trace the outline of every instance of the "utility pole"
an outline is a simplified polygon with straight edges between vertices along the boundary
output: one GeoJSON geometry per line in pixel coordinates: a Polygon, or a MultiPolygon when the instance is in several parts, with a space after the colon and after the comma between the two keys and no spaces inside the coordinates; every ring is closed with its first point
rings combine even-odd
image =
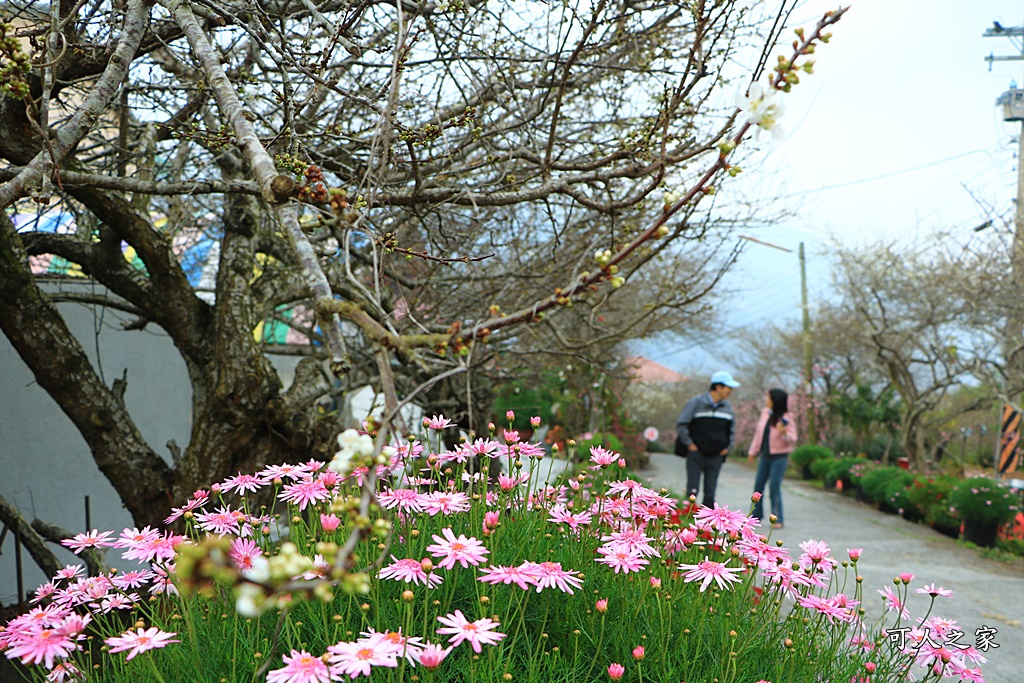
{"type": "Polygon", "coordinates": [[[818,437],[815,410],[814,410],[812,373],[813,369],[813,358],[811,340],[809,310],[806,275],[806,264],[804,243],[802,241],[799,246],[799,257],[801,281],[802,335],[804,388],[808,406],[807,426],[809,443],[818,444],[818,437]]]}
{"type": "MultiPolygon", "coordinates": [[[[1010,90],[1003,94],[996,103],[1003,105],[1004,121],[1021,121],[1021,130],[1018,136],[1017,171],[1017,194],[1014,221],[1014,229],[1010,257],[1012,281],[1017,292],[1024,292],[1024,92],[1012,85],[1010,90]]],[[[1018,301],[1019,297],[1015,297],[1009,308],[1003,342],[1003,353],[1006,364],[1007,387],[1012,399],[1017,395],[1024,379],[1024,316],[1018,301]]],[[[993,22],[993,27],[984,32],[983,37],[1024,39],[1024,27],[1004,27],[998,22],[993,22]]],[[[990,72],[995,61],[1024,61],[1024,42],[1019,55],[1001,56],[989,55],[986,59],[990,72]]]]}

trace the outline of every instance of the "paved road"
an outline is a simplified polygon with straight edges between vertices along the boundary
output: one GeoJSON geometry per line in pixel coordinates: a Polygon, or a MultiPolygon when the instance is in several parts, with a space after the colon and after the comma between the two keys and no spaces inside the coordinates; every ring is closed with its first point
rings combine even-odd
{"type": "MultiPolygon", "coordinates": [[[[808,538],[827,542],[838,559],[846,558],[846,548],[864,548],[858,567],[864,579],[865,606],[871,619],[881,614],[881,598],[875,591],[891,584],[893,577],[905,571],[916,575],[910,589],[932,583],[954,591],[953,599],[938,599],[933,614],[957,620],[959,629],[965,632],[964,640],[973,643],[975,629],[984,626],[995,628],[998,649],[988,649],[989,662],[982,667],[988,683],[1024,683],[1024,562],[1009,564],[983,559],[976,550],[971,550],[925,526],[908,522],[897,516],[881,513],[872,507],[832,491],[826,491],[799,480],[788,479],[782,484],[785,504],[785,529],[773,531],[773,538],[782,538],[787,548],[799,555],[798,544],[808,538]]],[[[719,504],[735,509],[749,510],[755,470],[753,464],[731,458],[722,469],[716,497],[719,504]]],[[[656,488],[665,487],[681,495],[686,489],[685,460],[672,455],[652,454],[649,466],[639,473],[656,488]]],[[[911,592],[908,607],[913,616],[923,616],[930,598],[911,592]]]]}

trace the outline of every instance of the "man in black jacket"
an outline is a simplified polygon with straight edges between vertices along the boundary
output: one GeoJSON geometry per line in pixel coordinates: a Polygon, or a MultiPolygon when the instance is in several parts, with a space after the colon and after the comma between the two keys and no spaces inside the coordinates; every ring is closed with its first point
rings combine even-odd
{"type": "Polygon", "coordinates": [[[735,414],[728,400],[732,389],[740,386],[727,371],[719,371],[712,374],[709,392],[694,397],[686,405],[677,419],[677,431],[679,439],[686,450],[687,464],[687,482],[688,496],[697,496],[702,473],[704,477],[704,491],[703,506],[713,507],[719,472],[729,451],[733,447],[735,438],[735,414]]]}

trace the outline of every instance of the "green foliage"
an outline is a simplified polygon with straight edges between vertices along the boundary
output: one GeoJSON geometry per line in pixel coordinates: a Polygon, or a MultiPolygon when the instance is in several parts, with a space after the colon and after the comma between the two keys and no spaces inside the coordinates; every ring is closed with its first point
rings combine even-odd
{"type": "Polygon", "coordinates": [[[904,497],[911,505],[920,510],[924,521],[932,526],[947,529],[959,527],[960,521],[956,514],[950,511],[950,503],[949,496],[957,480],[950,476],[939,475],[932,477],[917,476],[908,488],[904,497]]]}
{"type": "Polygon", "coordinates": [[[541,382],[529,380],[518,380],[501,384],[496,393],[492,409],[495,423],[504,427],[508,424],[505,415],[510,410],[516,414],[512,427],[516,429],[526,429],[530,427],[530,417],[540,416],[543,424],[552,425],[555,417],[553,408],[560,398],[560,390],[556,383],[556,378],[550,373],[545,373],[541,382]]]}
{"type": "Polygon", "coordinates": [[[831,470],[839,459],[832,457],[830,458],[822,458],[815,460],[810,463],[810,470],[814,476],[825,481],[833,481],[836,479],[831,474],[831,470]]]}
{"type": "Polygon", "coordinates": [[[902,516],[910,521],[921,522],[926,519],[926,510],[910,495],[918,479],[908,472],[906,477],[896,477],[886,485],[886,491],[888,498],[888,505],[897,510],[902,516]]]}
{"type": "Polygon", "coordinates": [[[1002,552],[1011,554],[1020,557],[1024,557],[1024,538],[1011,538],[1007,539],[997,539],[996,548],[1002,552]]]}
{"type": "Polygon", "coordinates": [[[853,394],[834,394],[828,399],[829,410],[839,418],[842,423],[849,427],[862,439],[873,426],[877,425],[890,431],[894,430],[899,421],[901,409],[893,386],[888,386],[876,394],[870,385],[858,383],[853,394]]]}
{"type": "Polygon", "coordinates": [[[852,479],[850,475],[850,471],[853,467],[870,462],[867,458],[858,456],[854,457],[846,456],[848,457],[838,457],[832,462],[827,474],[831,478],[843,482],[844,490],[853,484],[852,479]]]}
{"type": "Polygon", "coordinates": [[[848,453],[856,454],[860,452],[860,447],[857,439],[852,434],[846,433],[840,433],[829,440],[829,445],[834,452],[839,454],[848,453]]]}
{"type": "Polygon", "coordinates": [[[845,433],[836,436],[830,440],[830,446],[837,454],[862,455],[874,461],[880,461],[887,458],[892,459],[906,455],[897,440],[888,434],[874,433],[862,438],[858,438],[851,434],[845,433]]]}
{"type": "Polygon", "coordinates": [[[851,484],[858,489],[863,490],[863,482],[864,478],[867,474],[880,466],[875,460],[865,460],[857,459],[862,461],[852,464],[848,471],[848,477],[851,484]]]}
{"type": "Polygon", "coordinates": [[[880,466],[866,473],[861,480],[861,485],[865,494],[874,502],[888,504],[890,495],[889,491],[890,483],[894,481],[910,483],[904,477],[910,474],[901,468],[893,466],[880,466]]]}
{"type": "Polygon", "coordinates": [[[994,523],[1001,525],[1011,520],[1020,510],[1020,496],[1018,491],[1002,485],[990,479],[982,477],[963,479],[950,492],[950,501],[960,518],[986,524],[994,523]]]}
{"type": "Polygon", "coordinates": [[[904,498],[904,493],[907,487],[912,483],[914,476],[907,470],[897,467],[881,484],[879,490],[882,499],[877,501],[883,507],[887,507],[900,514],[909,513],[914,521],[920,521],[923,517],[916,508],[909,504],[904,498]]]}
{"type": "MultiPolygon", "coordinates": [[[[664,558],[636,574],[617,573],[594,562],[605,528],[582,526],[578,531],[551,521],[548,507],[529,504],[530,490],[499,493],[500,519],[483,541],[489,551],[485,564],[514,567],[525,561],[558,563],[583,581],[572,594],[550,587],[541,592],[508,584],[483,584],[479,569],[454,564],[450,570],[430,569],[444,580],[435,588],[365,574],[365,591],[345,591],[322,582],[313,592],[291,583],[287,610],[246,617],[237,612],[231,585],[238,572],[225,565],[226,537],[200,538],[192,520],[187,527],[191,541],[180,544],[177,580],[181,596],[160,596],[137,604],[122,624],[117,615],[97,614],[92,627],[101,638],[116,634],[137,620],[175,634],[177,642],[126,661],[123,654],[80,652],[79,667],[90,671],[90,681],[125,683],[146,680],[176,683],[199,681],[263,681],[260,666],[279,671],[288,652],[301,649],[317,657],[336,642],[350,643],[367,631],[401,633],[439,642],[437,618],[459,609],[470,620],[493,619],[506,638],[476,655],[468,644],[457,646],[437,670],[423,672],[402,659],[396,669],[374,668],[369,681],[403,681],[418,673],[432,683],[515,680],[525,683],[587,683],[603,680],[612,661],[626,666],[626,681],[771,681],[852,680],[870,659],[878,668],[878,680],[893,680],[901,672],[898,660],[851,644],[850,631],[819,612],[790,604],[784,588],[764,580],[753,563],[729,587],[706,590],[686,576],[686,568],[708,559],[732,567],[744,566],[734,556],[728,529],[710,527],[716,543],[664,546],[662,520],[654,518],[648,531],[664,558]],[[641,659],[633,656],[638,644],[647,650],[641,659]],[[598,600],[607,600],[607,611],[596,609],[598,600]]],[[[291,550],[262,533],[256,539],[272,567],[287,555],[301,558],[309,568],[316,552],[329,557],[359,519],[346,514],[338,531],[324,532],[319,513],[345,510],[358,491],[342,484],[338,500],[313,504],[304,512],[291,504],[269,523],[287,535],[291,550]]],[[[388,554],[417,561],[432,554],[426,547],[445,529],[478,536],[487,507],[477,502],[470,510],[452,515],[421,515],[398,520],[388,554]]],[[[384,548],[382,534],[373,531],[358,541],[353,558],[363,568],[384,548]]],[[[857,567],[844,567],[832,580],[853,585],[857,567]]],[[[579,494],[580,509],[606,489],[597,487],[579,494]]],[[[866,619],[863,634],[870,639],[881,638],[878,624],[866,619]]],[[[613,467],[597,474],[597,484],[618,473],[613,467]]],[[[461,481],[461,466],[451,476],[461,481]]],[[[861,599],[859,583],[852,597],[861,599]]]]}
{"type": "Polygon", "coordinates": [[[816,460],[835,457],[833,451],[829,448],[825,446],[812,444],[805,444],[796,448],[791,454],[790,459],[796,466],[801,467],[805,465],[809,465],[816,460]]]}
{"type": "Polygon", "coordinates": [[[597,432],[589,439],[578,441],[576,447],[576,459],[587,460],[590,456],[590,448],[598,446],[623,454],[623,445],[621,440],[613,434],[605,434],[601,432],[597,432]]]}

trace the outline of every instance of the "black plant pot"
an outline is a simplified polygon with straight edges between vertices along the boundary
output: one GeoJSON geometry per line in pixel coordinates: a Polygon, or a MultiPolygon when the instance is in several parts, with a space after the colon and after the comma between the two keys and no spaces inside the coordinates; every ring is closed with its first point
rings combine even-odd
{"type": "Polygon", "coordinates": [[[919,523],[923,521],[925,516],[918,511],[905,508],[902,513],[902,517],[908,521],[915,523],[919,523]]]}
{"type": "Polygon", "coordinates": [[[810,468],[810,464],[803,464],[801,470],[801,475],[803,480],[810,480],[814,478],[810,468]]]}
{"type": "Polygon", "coordinates": [[[898,514],[898,509],[892,506],[888,501],[878,502],[878,507],[879,511],[889,514],[898,514]]]}
{"type": "Polygon", "coordinates": [[[871,499],[863,489],[858,485],[855,490],[856,498],[859,502],[870,503],[871,499]]]}
{"type": "Polygon", "coordinates": [[[824,488],[828,490],[835,489],[837,480],[830,478],[823,481],[824,488]]]}
{"type": "Polygon", "coordinates": [[[963,539],[981,547],[985,547],[990,548],[995,546],[999,524],[988,522],[978,522],[967,518],[964,523],[963,535],[963,539]]]}
{"type": "Polygon", "coordinates": [[[932,528],[936,531],[951,538],[958,539],[960,535],[960,526],[952,526],[932,525],[932,528]]]}

